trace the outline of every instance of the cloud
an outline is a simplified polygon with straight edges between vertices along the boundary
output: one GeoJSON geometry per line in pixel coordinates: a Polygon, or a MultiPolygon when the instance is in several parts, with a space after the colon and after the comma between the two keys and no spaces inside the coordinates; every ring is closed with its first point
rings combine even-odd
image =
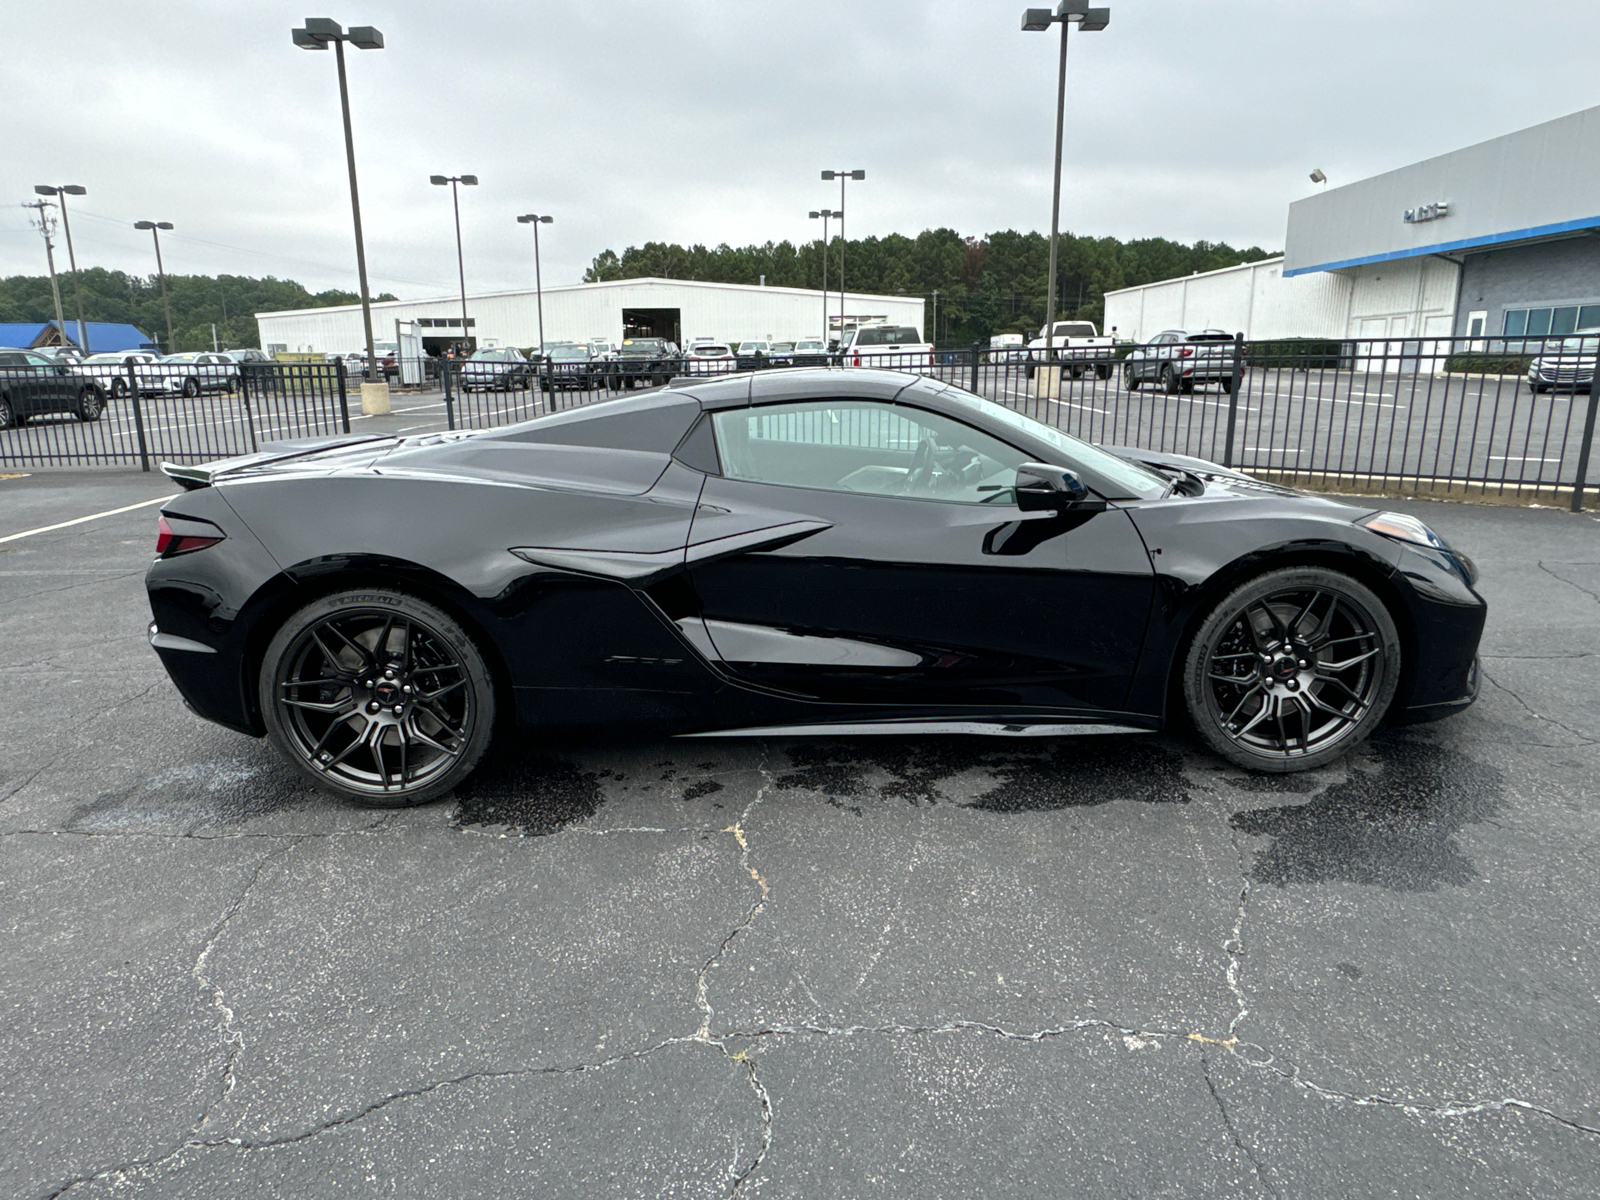
{"type": "MultiPolygon", "coordinates": [[[[556,215],[541,237],[546,280],[574,282],[596,252],[651,240],[746,243],[817,236],[806,210],[838,200],[817,175],[824,166],[867,169],[847,199],[851,237],[948,225],[970,234],[1048,226],[1056,59],[1054,36],[1019,32],[1020,5],[981,0],[656,1],[612,4],[388,1],[335,13],[383,29],[388,49],[347,55],[372,287],[408,296],[448,293],[456,284],[449,192],[428,185],[429,174],[478,173],[483,185],[461,194],[468,288],[520,287],[531,279],[531,236],[513,217],[531,209],[556,215]]],[[[1308,170],[1320,165],[1336,185],[1573,111],[1589,103],[1587,43],[1551,31],[1586,27],[1583,0],[1525,5],[1514,22],[1487,0],[1421,2],[1113,0],[1110,29],[1071,39],[1062,226],[1079,233],[1281,246],[1287,203],[1309,192],[1308,170]]],[[[149,273],[152,254],[134,219],[171,220],[169,271],[290,276],[314,288],[354,286],[354,255],[333,54],[295,50],[288,33],[306,14],[297,6],[172,0],[155,8],[92,0],[56,0],[50,21],[10,23],[0,76],[10,115],[0,199],[30,200],[34,182],[84,183],[72,230],[81,263],[149,273]]],[[[20,207],[0,215],[0,273],[43,273],[42,247],[20,207]]]]}

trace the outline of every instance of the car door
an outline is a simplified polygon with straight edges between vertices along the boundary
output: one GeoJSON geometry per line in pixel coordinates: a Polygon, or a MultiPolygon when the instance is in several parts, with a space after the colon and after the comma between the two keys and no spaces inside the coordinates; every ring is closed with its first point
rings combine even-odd
{"type": "Polygon", "coordinates": [[[60,411],[65,408],[76,395],[76,378],[68,367],[57,363],[44,355],[25,351],[30,381],[28,403],[28,412],[43,414],[60,411]]]}
{"type": "Polygon", "coordinates": [[[712,416],[722,473],[707,480],[690,534],[689,575],[701,612],[678,623],[694,643],[736,679],[812,698],[840,702],[954,706],[970,711],[1018,708],[1096,712],[1121,708],[1140,648],[1154,586],[1150,559],[1127,513],[1115,508],[1094,514],[1024,513],[1014,499],[1016,468],[1030,456],[983,431],[939,412],[853,398],[722,410],[712,416]]]}

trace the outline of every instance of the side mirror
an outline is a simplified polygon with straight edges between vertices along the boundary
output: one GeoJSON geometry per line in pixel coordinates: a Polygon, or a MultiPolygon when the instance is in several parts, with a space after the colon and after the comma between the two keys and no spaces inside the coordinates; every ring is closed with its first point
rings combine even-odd
{"type": "Polygon", "coordinates": [[[1034,462],[1018,466],[1015,488],[1018,508],[1024,511],[1059,511],[1097,512],[1105,509],[1104,501],[1091,499],[1089,489],[1072,470],[1052,465],[1034,462]]]}

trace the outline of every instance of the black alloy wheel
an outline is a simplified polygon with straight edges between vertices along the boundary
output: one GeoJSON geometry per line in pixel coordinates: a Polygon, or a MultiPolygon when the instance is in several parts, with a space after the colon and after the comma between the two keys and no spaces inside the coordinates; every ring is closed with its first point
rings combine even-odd
{"type": "Polygon", "coordinates": [[[1138,390],[1141,382],[1137,375],[1134,367],[1132,363],[1125,363],[1123,370],[1123,379],[1126,390],[1131,391],[1138,390]]]}
{"type": "Polygon", "coordinates": [[[98,421],[105,408],[104,395],[97,386],[91,384],[85,386],[79,393],[75,413],[81,422],[98,421]]]}
{"type": "Polygon", "coordinates": [[[1189,716],[1202,739],[1217,753],[1242,767],[1265,772],[1293,772],[1323,765],[1360,744],[1380,721],[1394,696],[1402,667],[1397,626],[1383,603],[1364,585],[1338,571],[1307,567],[1271,571],[1240,586],[1213,608],[1196,633],[1185,663],[1184,690],[1189,716]]]}
{"type": "Polygon", "coordinates": [[[424,803],[445,794],[472,771],[487,747],[495,718],[494,692],[483,657],[461,626],[441,610],[403,592],[377,590],[344,592],[315,601],[289,619],[273,638],[262,661],[259,694],[268,735],[281,753],[312,783],[362,805],[399,808],[424,803]]]}

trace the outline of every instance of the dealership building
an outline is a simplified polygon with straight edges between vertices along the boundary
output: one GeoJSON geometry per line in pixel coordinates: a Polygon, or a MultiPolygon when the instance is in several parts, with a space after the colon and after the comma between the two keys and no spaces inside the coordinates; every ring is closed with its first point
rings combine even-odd
{"type": "MultiPolygon", "coordinates": [[[[842,307],[839,292],[650,278],[546,287],[542,294],[544,338],[548,342],[620,341],[626,337],[660,336],[681,346],[698,336],[729,342],[767,338],[786,340],[838,334],[842,307]]],[[[385,301],[371,304],[374,340],[399,342],[401,332],[419,339],[423,350],[434,355],[465,339],[475,347],[536,347],[540,342],[540,297],[530,289],[467,295],[465,325],[460,296],[413,301],[385,301]]],[[[271,353],[349,353],[365,348],[360,305],[256,313],[261,347],[271,353]]],[[[846,293],[842,305],[847,325],[884,322],[923,328],[924,304],[922,297],[846,293]]]]}
{"type": "Polygon", "coordinates": [[[1600,324],[1600,113],[1600,106],[1302,199],[1291,205],[1282,257],[1107,293],[1105,323],[1124,340],[1145,340],[1166,329],[1220,328],[1258,339],[1299,336],[1333,338],[1487,337],[1562,334],[1600,324]]]}

